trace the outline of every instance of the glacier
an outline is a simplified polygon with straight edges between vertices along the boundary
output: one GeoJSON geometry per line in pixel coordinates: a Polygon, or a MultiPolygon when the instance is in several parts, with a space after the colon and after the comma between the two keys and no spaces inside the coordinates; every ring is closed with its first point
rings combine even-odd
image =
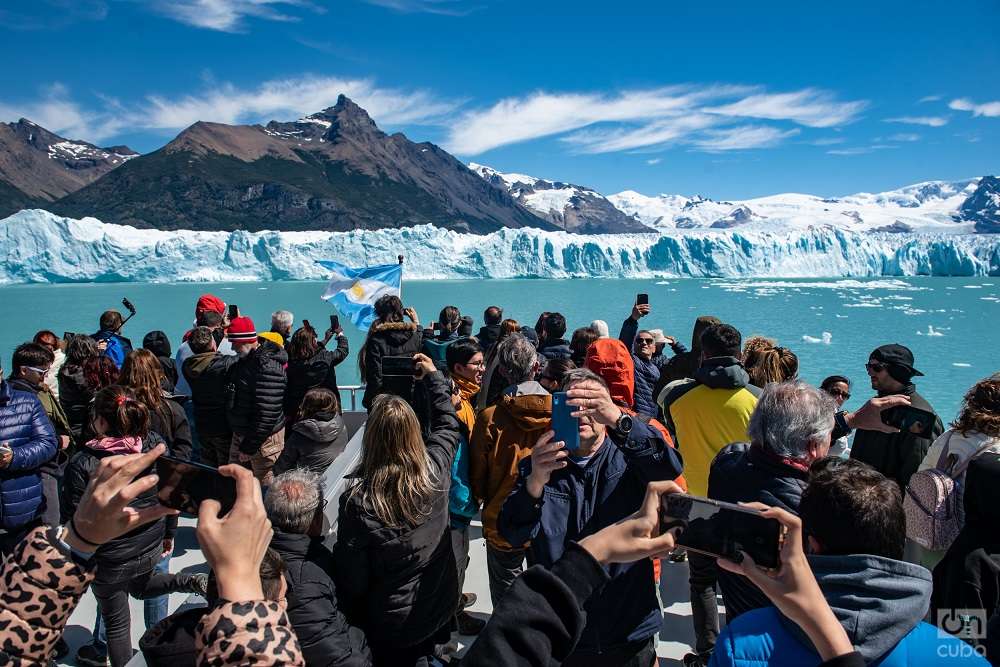
{"type": "Polygon", "coordinates": [[[394,262],[397,254],[406,255],[405,277],[413,279],[542,278],[606,277],[611,278],[734,277],[1000,276],[1000,235],[859,233],[824,225],[799,229],[677,230],[660,234],[581,235],[525,229],[507,229],[483,236],[457,233],[428,225],[394,230],[338,232],[209,232],[148,230],[104,223],[94,218],[70,219],[37,209],[21,211],[0,221],[0,283],[128,282],[181,282],[323,280],[327,273],[315,260],[330,259],[356,266],[394,262]]]}

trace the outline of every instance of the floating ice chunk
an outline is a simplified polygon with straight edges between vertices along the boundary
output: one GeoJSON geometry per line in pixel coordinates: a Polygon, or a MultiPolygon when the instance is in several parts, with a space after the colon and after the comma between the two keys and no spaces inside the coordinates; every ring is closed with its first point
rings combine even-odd
{"type": "Polygon", "coordinates": [[[964,285],[963,287],[967,289],[982,289],[983,285],[964,285]]]}
{"type": "Polygon", "coordinates": [[[802,340],[807,343],[815,344],[819,344],[830,345],[832,341],[832,333],[824,331],[819,338],[808,335],[803,335],[802,340]]]}
{"type": "Polygon", "coordinates": [[[939,330],[934,328],[933,325],[929,325],[926,332],[917,331],[917,335],[922,335],[930,337],[940,337],[946,335],[939,330]]]}
{"type": "Polygon", "coordinates": [[[956,367],[965,368],[971,367],[971,364],[962,362],[954,362],[953,361],[952,366],[956,367]]]}
{"type": "Polygon", "coordinates": [[[847,315],[836,314],[835,317],[839,319],[846,319],[850,317],[847,315]]]}
{"type": "Polygon", "coordinates": [[[669,281],[664,280],[654,283],[657,285],[668,285],[670,284],[669,281]]]}

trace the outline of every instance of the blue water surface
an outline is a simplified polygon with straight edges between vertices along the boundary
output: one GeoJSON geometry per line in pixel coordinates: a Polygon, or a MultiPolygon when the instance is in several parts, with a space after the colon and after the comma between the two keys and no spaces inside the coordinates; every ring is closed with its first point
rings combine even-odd
{"type": "MultiPolygon", "coordinates": [[[[443,305],[454,305],[475,318],[477,331],[486,305],[502,305],[505,315],[532,324],[542,310],[558,310],[567,317],[571,330],[598,318],[606,320],[615,336],[638,292],[648,292],[653,310],[641,326],[661,329],[690,345],[692,323],[697,315],[712,314],[738,327],[744,335],[767,334],[799,355],[801,378],[816,383],[829,374],[846,374],[855,384],[850,407],[871,393],[863,367],[871,350],[882,343],[897,342],[910,346],[925,377],[918,379],[918,388],[947,422],[955,416],[964,392],[976,381],[1000,369],[1000,278],[913,278],[864,280],[810,279],[528,280],[404,281],[403,301],[417,309],[423,323],[433,321],[443,305]],[[829,343],[803,341],[803,335],[822,340],[824,332],[830,332],[829,343]]],[[[138,345],[146,331],[165,330],[176,346],[193,321],[195,303],[199,295],[211,291],[253,318],[259,330],[267,330],[271,311],[282,308],[295,312],[296,325],[305,317],[322,331],[327,327],[332,308],[319,298],[325,284],[314,282],[277,283],[153,284],[96,284],[4,286],[0,309],[0,358],[8,369],[13,348],[40,329],[93,333],[102,310],[119,307],[122,297],[130,298],[139,312],[123,331],[138,345]]],[[[353,353],[337,371],[342,384],[359,382],[355,356],[365,334],[347,327],[353,353]]]]}

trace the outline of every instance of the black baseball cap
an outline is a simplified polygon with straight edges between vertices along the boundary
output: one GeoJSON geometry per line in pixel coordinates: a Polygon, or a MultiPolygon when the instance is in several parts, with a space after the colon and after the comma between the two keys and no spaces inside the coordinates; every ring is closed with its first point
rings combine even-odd
{"type": "Polygon", "coordinates": [[[891,367],[897,367],[904,370],[911,377],[925,375],[913,366],[914,358],[910,349],[900,344],[887,344],[877,348],[871,353],[870,358],[883,363],[891,367]]]}

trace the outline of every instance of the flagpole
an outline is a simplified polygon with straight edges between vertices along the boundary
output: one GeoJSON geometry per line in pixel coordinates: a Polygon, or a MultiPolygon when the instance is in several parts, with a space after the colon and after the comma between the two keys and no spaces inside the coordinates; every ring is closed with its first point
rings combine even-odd
{"type": "MultiPolygon", "coordinates": [[[[401,253],[397,257],[398,263],[401,267],[404,262],[404,257],[401,253]]],[[[400,272],[400,300],[402,297],[402,283],[403,285],[402,276],[402,269],[400,272]]]]}

